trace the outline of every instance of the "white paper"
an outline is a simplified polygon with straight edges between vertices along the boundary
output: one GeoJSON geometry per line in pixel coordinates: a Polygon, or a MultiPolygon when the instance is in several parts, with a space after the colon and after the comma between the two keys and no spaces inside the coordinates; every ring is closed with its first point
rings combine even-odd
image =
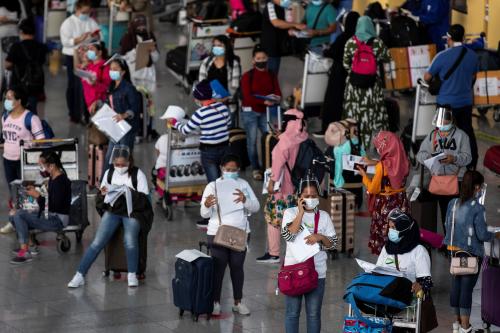
{"type": "Polygon", "coordinates": [[[374,273],[399,277],[407,277],[405,273],[396,269],[389,267],[382,266],[378,266],[369,262],[356,258],[356,261],[361,268],[367,273],[374,273]]]}
{"type": "Polygon", "coordinates": [[[395,61],[391,61],[389,65],[389,63],[385,63],[384,65],[384,69],[385,75],[387,79],[396,79],[396,66],[395,61]]]}
{"type": "Polygon", "coordinates": [[[112,208],[120,196],[125,195],[127,208],[127,212],[129,217],[133,210],[133,208],[132,195],[129,187],[125,185],[109,185],[108,187],[108,191],[104,199],[104,203],[109,204],[112,208]]]}
{"type": "Polygon", "coordinates": [[[209,256],[204,253],[200,251],[195,249],[190,249],[192,250],[184,250],[177,254],[175,257],[186,261],[188,262],[192,262],[201,257],[208,258],[210,258],[210,256],[209,256]]]}
{"type": "Polygon", "coordinates": [[[410,70],[412,88],[417,86],[417,81],[419,78],[423,78],[430,64],[431,59],[430,58],[429,48],[426,44],[422,46],[414,46],[408,47],[408,54],[410,70]]]}
{"type": "Polygon", "coordinates": [[[239,184],[236,180],[230,179],[224,179],[216,181],[217,195],[218,205],[220,208],[220,213],[221,217],[225,216],[235,211],[244,209],[244,205],[242,202],[236,203],[233,201],[238,197],[233,194],[237,192],[235,191],[240,188],[239,184]]]}
{"type": "Polygon", "coordinates": [[[474,88],[474,95],[483,97],[490,96],[495,96],[499,95],[500,87],[499,89],[500,81],[496,78],[498,77],[490,77],[486,78],[480,78],[476,80],[474,88]]]}
{"type": "Polygon", "coordinates": [[[305,238],[311,234],[307,228],[303,228],[303,230],[298,234],[293,242],[287,242],[287,250],[289,250],[294,259],[299,263],[303,262],[312,257],[316,254],[320,252],[320,248],[318,242],[312,245],[306,244],[305,238]]]}
{"type": "Polygon", "coordinates": [[[91,119],[91,120],[98,128],[102,132],[115,142],[119,142],[131,129],[131,126],[124,120],[117,122],[112,118],[117,114],[108,104],[104,104],[91,119]]]}
{"type": "MultiPolygon", "coordinates": [[[[269,168],[265,170],[264,174],[264,178],[262,194],[268,194],[268,186],[271,179],[271,176],[272,172],[271,168],[269,168]]],[[[274,192],[279,191],[279,189],[280,189],[283,177],[283,173],[282,173],[280,178],[279,181],[275,182],[274,185],[274,192]]]]}
{"type": "MultiPolygon", "coordinates": [[[[360,173],[357,171],[359,170],[355,169],[355,164],[360,164],[365,165],[367,164],[363,161],[363,157],[355,155],[351,155],[347,154],[342,156],[342,162],[343,170],[354,171],[356,175],[360,173]]],[[[366,172],[368,174],[375,174],[375,166],[368,166],[366,172]]]]}
{"type": "Polygon", "coordinates": [[[76,68],[78,69],[74,69],[74,75],[82,79],[84,79],[89,83],[96,79],[96,74],[92,72],[80,69],[76,68]]]}
{"type": "Polygon", "coordinates": [[[293,35],[297,38],[310,38],[311,36],[305,31],[292,31],[293,35]]]}
{"type": "Polygon", "coordinates": [[[424,160],[424,164],[427,169],[432,170],[436,163],[440,163],[439,161],[447,156],[445,155],[447,154],[441,153],[437,155],[426,160],[424,160]]]}

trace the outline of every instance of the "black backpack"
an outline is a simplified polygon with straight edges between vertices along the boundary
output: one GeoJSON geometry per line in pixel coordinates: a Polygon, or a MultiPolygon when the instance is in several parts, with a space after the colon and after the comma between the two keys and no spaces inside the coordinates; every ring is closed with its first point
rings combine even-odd
{"type": "Polygon", "coordinates": [[[391,47],[406,47],[410,46],[421,45],[422,39],[419,27],[416,21],[411,18],[407,16],[401,15],[397,15],[391,19],[390,23],[391,31],[391,47]]]}
{"type": "Polygon", "coordinates": [[[301,143],[293,169],[292,170],[287,162],[286,166],[291,175],[292,182],[296,190],[299,189],[300,182],[306,175],[310,171],[315,176],[320,184],[323,180],[325,172],[325,167],[326,159],[323,153],[312,139],[307,139],[301,143]]]}
{"type": "Polygon", "coordinates": [[[44,72],[42,66],[38,62],[38,54],[34,55],[34,57],[30,56],[27,49],[25,47],[22,42],[19,44],[27,60],[27,61],[24,65],[24,73],[21,75],[19,72],[20,69],[18,64],[14,68],[13,74],[16,79],[17,84],[19,84],[22,88],[28,92],[35,91],[41,91],[44,86],[44,72]]]}

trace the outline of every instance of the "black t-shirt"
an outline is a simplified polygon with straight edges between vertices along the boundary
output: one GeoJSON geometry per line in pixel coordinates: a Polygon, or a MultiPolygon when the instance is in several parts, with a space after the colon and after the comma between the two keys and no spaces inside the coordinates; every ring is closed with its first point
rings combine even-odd
{"type": "Polygon", "coordinates": [[[69,215],[71,206],[71,182],[64,173],[54,179],[49,179],[48,188],[48,211],[51,213],[56,213],[65,215],[69,215]]]}
{"type": "Polygon", "coordinates": [[[34,40],[24,40],[20,42],[13,44],[8,55],[7,56],[6,61],[12,63],[16,70],[12,71],[19,75],[13,75],[11,85],[15,86],[19,84],[19,78],[23,76],[25,71],[26,65],[29,62],[34,62],[41,67],[44,65],[48,51],[46,46],[34,40]]]}
{"type": "Polygon", "coordinates": [[[287,30],[283,29],[279,29],[274,27],[271,22],[272,19],[276,19],[285,20],[285,11],[281,6],[275,5],[272,1],[266,2],[266,5],[263,14],[263,18],[261,40],[261,44],[263,48],[267,53],[271,57],[277,57],[281,56],[280,51],[280,46],[284,39],[287,38],[287,30]]]}
{"type": "Polygon", "coordinates": [[[210,67],[207,74],[207,78],[209,81],[218,80],[223,87],[227,90],[228,90],[228,78],[227,65],[223,66],[224,67],[218,68],[216,66],[214,62],[210,67]]]}

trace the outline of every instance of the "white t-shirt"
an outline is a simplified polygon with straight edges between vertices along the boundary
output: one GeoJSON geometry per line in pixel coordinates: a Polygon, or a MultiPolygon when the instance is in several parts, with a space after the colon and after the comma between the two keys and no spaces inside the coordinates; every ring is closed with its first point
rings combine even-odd
{"type": "MultiPolygon", "coordinates": [[[[317,233],[330,238],[336,238],[336,233],[333,224],[329,215],[326,211],[319,210],[320,215],[317,233]]],[[[319,278],[325,278],[327,269],[327,255],[325,251],[321,251],[314,256],[315,267],[319,278]]],[[[298,213],[298,208],[296,207],[285,210],[282,222],[282,229],[284,229],[294,220],[298,213]]],[[[302,221],[302,225],[308,229],[311,234],[314,233],[314,213],[305,212],[302,221]]],[[[285,258],[285,265],[291,265],[299,263],[291,254],[287,247],[285,258]]]]}
{"type": "Polygon", "coordinates": [[[168,134],[165,134],[160,136],[155,145],[155,149],[159,151],[159,154],[156,161],[155,168],[157,170],[163,167],[164,168],[166,167],[169,139],[168,134]]]}
{"type": "MultiPolygon", "coordinates": [[[[427,250],[421,245],[417,245],[412,251],[402,254],[398,254],[399,270],[408,274],[408,278],[414,282],[419,278],[431,276],[431,261],[427,250]]],[[[385,246],[384,246],[377,260],[377,266],[381,266],[390,267],[396,269],[395,256],[387,254],[385,246]]]]}
{"type": "MultiPolygon", "coordinates": [[[[128,173],[121,175],[114,171],[111,181],[112,185],[125,185],[133,189],[132,179],[128,173]]],[[[139,168],[137,176],[137,191],[149,195],[148,182],[146,177],[144,173],[139,168]]],[[[109,185],[107,181],[109,169],[104,174],[102,183],[100,188],[106,187],[109,185]]]]}

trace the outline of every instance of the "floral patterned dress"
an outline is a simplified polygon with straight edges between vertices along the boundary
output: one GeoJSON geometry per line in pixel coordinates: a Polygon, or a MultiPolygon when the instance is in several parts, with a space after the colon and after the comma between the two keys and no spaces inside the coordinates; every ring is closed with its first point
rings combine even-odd
{"type": "MultiPolygon", "coordinates": [[[[386,129],[388,125],[388,117],[384,101],[384,97],[382,85],[382,78],[378,77],[373,87],[366,89],[353,86],[349,81],[349,75],[346,80],[346,88],[344,94],[344,117],[354,118],[358,121],[361,137],[366,147],[370,145],[372,137],[375,131],[386,129]]],[[[380,39],[374,38],[372,46],[378,64],[391,61],[391,58],[388,49],[380,39]]],[[[344,53],[343,64],[345,69],[350,73],[352,62],[357,46],[353,38],[350,38],[346,44],[344,53]]]]}

